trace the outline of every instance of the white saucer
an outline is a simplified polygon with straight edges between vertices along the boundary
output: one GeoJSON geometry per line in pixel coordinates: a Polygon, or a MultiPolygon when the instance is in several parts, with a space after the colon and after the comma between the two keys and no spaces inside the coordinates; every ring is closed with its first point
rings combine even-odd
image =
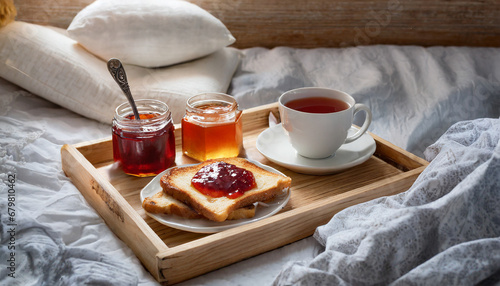
{"type": "MultiPolygon", "coordinates": [[[[260,220],[273,215],[285,207],[290,198],[291,194],[290,189],[285,189],[282,194],[265,203],[257,203],[255,217],[247,219],[229,220],[222,222],[217,222],[206,219],[189,219],[174,215],[164,214],[154,214],[146,212],[146,214],[161,223],[170,227],[186,231],[200,233],[212,233],[221,231],[260,220]]],[[[141,191],[140,196],[141,202],[143,202],[145,198],[153,195],[162,190],[160,183],[160,178],[169,170],[165,170],[150,181],[141,191]]],[[[281,172],[271,167],[252,160],[249,161],[266,170],[283,175],[281,172]]],[[[197,164],[189,164],[193,166],[197,164]]]]}
{"type": "MultiPolygon", "coordinates": [[[[257,138],[256,146],[260,153],[273,162],[277,164],[299,173],[318,175],[333,174],[358,165],[366,161],[374,154],[376,147],[375,141],[369,134],[365,133],[358,139],[353,142],[347,144],[343,144],[337,151],[335,155],[324,159],[315,159],[307,158],[297,154],[291,145],[285,132],[280,123],[263,131],[257,138]]],[[[358,129],[352,126],[348,133],[350,135],[355,133],[358,129]]]]}

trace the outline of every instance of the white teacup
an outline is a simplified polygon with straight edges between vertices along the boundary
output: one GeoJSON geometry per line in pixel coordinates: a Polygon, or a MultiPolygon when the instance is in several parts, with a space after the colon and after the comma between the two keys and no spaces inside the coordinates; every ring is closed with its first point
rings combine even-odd
{"type": "Polygon", "coordinates": [[[305,157],[317,159],[324,158],[334,155],[336,151],[340,148],[342,144],[349,143],[359,138],[365,133],[371,122],[372,116],[371,110],[364,104],[356,103],[353,97],[346,93],[341,91],[325,88],[309,87],[307,88],[300,88],[288,91],[282,94],[279,99],[279,109],[282,125],[289,139],[292,146],[298,154],[305,157]],[[348,131],[352,125],[354,116],[359,111],[364,111],[366,114],[365,120],[361,128],[354,134],[348,137],[348,131]],[[345,108],[339,111],[334,110],[345,108]],[[316,113],[321,111],[326,113],[316,113]]]}

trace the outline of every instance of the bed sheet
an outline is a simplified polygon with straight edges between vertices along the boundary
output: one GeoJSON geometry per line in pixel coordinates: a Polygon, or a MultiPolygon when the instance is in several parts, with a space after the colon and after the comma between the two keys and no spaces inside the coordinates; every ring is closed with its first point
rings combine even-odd
{"type": "MultiPolygon", "coordinates": [[[[13,268],[9,269],[10,262],[0,270],[0,284],[23,285],[83,283],[110,285],[157,285],[129,248],[113,234],[61,170],[60,149],[63,145],[110,136],[110,126],[87,119],[0,79],[0,174],[2,181],[0,203],[2,258],[15,253],[13,268]],[[13,212],[8,212],[8,205],[13,202],[13,212]]],[[[243,109],[273,102],[286,90],[306,86],[320,86],[341,89],[372,108],[374,116],[370,131],[411,152],[424,157],[425,148],[432,144],[453,124],[459,121],[480,118],[498,118],[500,110],[500,49],[490,48],[368,46],[355,48],[306,50],[281,47],[273,49],[255,48],[242,50],[244,57],[234,76],[228,93],[234,95],[243,109]]],[[[300,241],[223,268],[185,282],[180,285],[271,285],[288,261],[311,262],[326,250],[314,236],[300,241]]]]}
{"type": "MultiPolygon", "coordinates": [[[[425,148],[436,141],[450,126],[459,121],[485,117],[499,118],[500,114],[500,57],[498,48],[440,47],[431,47],[378,45],[379,46],[364,46],[340,49],[299,49],[280,47],[272,49],[254,48],[245,50],[243,60],[240,68],[233,78],[230,93],[236,97],[240,105],[245,108],[276,101],[280,94],[290,89],[311,86],[325,87],[342,90],[352,95],[356,100],[369,106],[373,114],[373,122],[368,130],[398,146],[423,158],[425,148]]],[[[355,123],[359,124],[364,121],[361,115],[355,123]]]]}

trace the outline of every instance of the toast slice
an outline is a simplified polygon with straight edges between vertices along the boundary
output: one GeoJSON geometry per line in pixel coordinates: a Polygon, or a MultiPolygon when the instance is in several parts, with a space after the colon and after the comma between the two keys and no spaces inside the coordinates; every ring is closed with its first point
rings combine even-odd
{"type": "MultiPolygon", "coordinates": [[[[184,217],[190,219],[200,219],[204,217],[189,206],[179,201],[168,195],[162,191],[161,191],[150,197],[145,198],[141,206],[149,213],[162,214],[170,214],[179,216],[184,217]]],[[[251,218],[255,216],[256,206],[252,204],[248,206],[237,209],[230,213],[227,219],[230,220],[242,219],[247,218],[251,218]]]]}
{"type": "Polygon", "coordinates": [[[161,178],[160,183],[165,193],[182,202],[190,206],[197,212],[201,214],[208,219],[219,222],[224,221],[228,218],[230,213],[239,208],[250,205],[256,202],[265,201],[273,198],[278,195],[282,194],[284,190],[289,188],[291,184],[291,178],[265,170],[243,158],[221,158],[206,161],[197,165],[181,167],[174,167],[161,178]],[[196,173],[203,167],[218,161],[222,161],[250,171],[253,175],[257,186],[252,189],[247,191],[239,197],[232,199],[225,197],[213,197],[203,194],[193,187],[191,180],[196,173]]]}
{"type": "Polygon", "coordinates": [[[161,191],[150,197],[145,198],[141,206],[149,213],[162,214],[171,214],[191,219],[204,217],[187,205],[181,202],[166,194],[162,191],[161,191]]]}

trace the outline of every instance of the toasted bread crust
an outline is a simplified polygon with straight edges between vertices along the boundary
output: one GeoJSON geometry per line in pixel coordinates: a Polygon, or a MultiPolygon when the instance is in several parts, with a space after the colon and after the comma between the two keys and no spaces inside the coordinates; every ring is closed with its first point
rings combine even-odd
{"type": "Polygon", "coordinates": [[[230,212],[227,218],[227,220],[235,220],[248,218],[252,218],[255,216],[256,210],[256,206],[252,204],[248,206],[239,208],[234,210],[235,211],[230,212]]]}
{"type": "Polygon", "coordinates": [[[161,178],[160,183],[165,193],[189,205],[200,214],[209,219],[215,221],[222,221],[226,220],[231,212],[242,207],[261,201],[269,200],[282,193],[284,189],[290,187],[291,181],[290,177],[283,176],[263,169],[243,158],[224,158],[205,161],[197,165],[173,168],[161,178]],[[198,170],[207,165],[219,161],[223,161],[251,171],[256,179],[257,187],[248,191],[241,196],[235,199],[230,199],[225,197],[215,198],[208,196],[202,194],[192,186],[191,180],[198,170]]]}
{"type": "Polygon", "coordinates": [[[192,219],[196,218],[200,218],[204,217],[187,205],[177,200],[167,198],[163,192],[159,192],[154,195],[150,197],[145,198],[142,204],[142,206],[147,212],[161,214],[159,213],[167,214],[171,214],[192,219]]]}
{"type": "MultiPolygon", "coordinates": [[[[161,191],[150,197],[145,198],[141,206],[148,212],[158,214],[170,214],[179,216],[191,219],[202,219],[206,218],[200,214],[187,205],[173,198],[162,191],[161,191]]],[[[229,214],[227,220],[233,220],[251,218],[255,216],[256,208],[254,204],[248,206],[236,209],[229,214]]]]}

